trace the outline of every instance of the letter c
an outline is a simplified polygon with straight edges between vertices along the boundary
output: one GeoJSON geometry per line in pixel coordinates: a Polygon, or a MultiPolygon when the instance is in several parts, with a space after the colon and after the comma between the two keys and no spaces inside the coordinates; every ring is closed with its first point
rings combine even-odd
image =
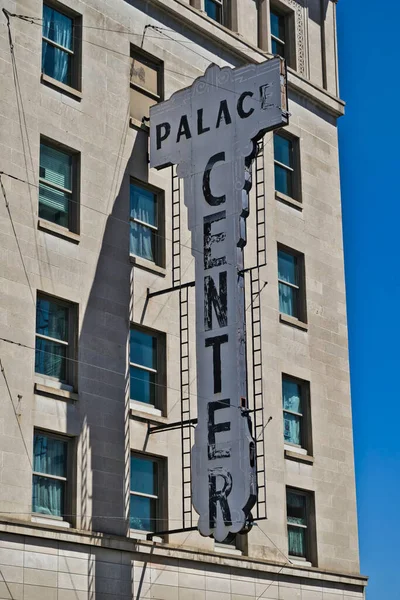
{"type": "Polygon", "coordinates": [[[254,108],[249,108],[251,109],[246,112],[243,108],[243,103],[245,98],[247,97],[251,97],[253,96],[253,92],[247,91],[242,93],[238,100],[237,105],[237,110],[239,117],[243,119],[248,117],[254,112],[254,108]]]}
{"type": "Polygon", "coordinates": [[[210,188],[210,179],[211,171],[214,165],[218,162],[225,161],[225,152],[221,152],[212,156],[209,160],[206,166],[203,177],[203,193],[205,199],[209,205],[216,206],[225,202],[226,196],[224,195],[218,197],[213,195],[210,188]]]}

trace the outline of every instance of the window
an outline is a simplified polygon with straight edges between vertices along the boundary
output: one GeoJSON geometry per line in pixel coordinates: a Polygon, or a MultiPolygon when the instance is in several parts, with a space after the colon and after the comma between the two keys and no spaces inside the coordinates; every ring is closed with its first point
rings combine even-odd
{"type": "Polygon", "coordinates": [[[278,248],[278,275],[279,297],[279,309],[281,313],[294,317],[305,322],[306,320],[304,282],[305,278],[304,273],[304,256],[288,249],[278,248]]]}
{"type": "Polygon", "coordinates": [[[284,439],[285,443],[300,447],[304,449],[311,450],[311,445],[309,419],[309,383],[301,380],[295,379],[287,375],[283,375],[282,380],[283,419],[284,423],[284,439]]]}
{"type": "Polygon", "coordinates": [[[272,54],[282,56],[280,57],[286,58],[286,27],[285,16],[276,12],[275,10],[271,9],[270,12],[271,43],[272,54]]]}
{"type": "Polygon", "coordinates": [[[165,395],[165,335],[158,332],[150,332],[140,328],[131,328],[130,335],[130,399],[158,408],[162,408],[163,402],[165,395]]]}
{"type": "Polygon", "coordinates": [[[35,372],[63,383],[72,384],[74,365],[73,360],[68,360],[74,358],[74,338],[73,331],[75,318],[73,306],[61,300],[40,294],[37,299],[36,316],[35,372]]]}
{"type": "Polygon", "coordinates": [[[66,513],[67,485],[67,459],[68,441],[60,436],[35,431],[34,435],[33,456],[33,478],[32,501],[32,512],[59,518],[63,518],[66,513]]]}
{"type": "Polygon", "coordinates": [[[135,47],[131,47],[131,57],[132,61],[131,65],[130,84],[130,117],[141,123],[149,119],[149,111],[151,106],[163,100],[163,62],[157,59],[140,49],[135,47]]]}
{"type": "Polygon", "coordinates": [[[164,258],[163,254],[163,218],[164,200],[162,192],[149,187],[137,182],[131,182],[130,189],[130,254],[143,258],[163,267],[164,258]]]}
{"type": "Polygon", "coordinates": [[[77,200],[78,202],[77,185],[78,155],[42,140],[40,146],[39,191],[39,217],[73,231],[77,231],[78,219],[77,200]]]}
{"type": "Polygon", "coordinates": [[[161,510],[165,503],[160,501],[160,491],[162,487],[160,483],[164,466],[162,460],[140,454],[132,454],[130,466],[131,470],[130,478],[130,528],[141,531],[154,532],[161,529],[160,524],[163,515],[161,510]]]}
{"type": "Polygon", "coordinates": [[[287,518],[288,540],[288,549],[289,557],[312,561],[315,565],[315,539],[313,511],[313,495],[310,493],[292,489],[287,489],[287,518]]]}
{"type": "Polygon", "coordinates": [[[274,161],[275,183],[275,190],[280,193],[300,201],[300,187],[299,176],[300,170],[298,165],[299,161],[298,155],[299,151],[298,141],[289,137],[275,133],[274,136],[274,161]]]}
{"type": "Polygon", "coordinates": [[[224,14],[225,4],[224,0],[205,0],[205,11],[208,16],[214,20],[221,24],[225,24],[224,21],[224,14]]]}
{"type": "Polygon", "coordinates": [[[65,85],[79,89],[79,75],[78,68],[80,49],[79,36],[78,17],[74,15],[66,8],[65,13],[55,9],[52,5],[43,4],[42,56],[42,73],[47,76],[65,85]]]}

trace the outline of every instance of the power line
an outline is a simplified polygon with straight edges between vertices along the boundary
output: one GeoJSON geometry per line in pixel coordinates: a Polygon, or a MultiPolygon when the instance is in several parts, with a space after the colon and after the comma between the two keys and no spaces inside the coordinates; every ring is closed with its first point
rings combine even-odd
{"type": "MultiPolygon", "coordinates": [[[[89,205],[84,204],[71,198],[68,200],[80,206],[104,216],[108,218],[124,224],[126,226],[130,227],[130,219],[124,220],[116,217],[110,213],[106,213],[89,205]]],[[[0,177],[2,175],[6,176],[30,186],[40,189],[40,185],[33,183],[10,174],[4,171],[0,171],[0,177]]],[[[186,248],[204,257],[204,252],[200,250],[193,248],[193,246],[179,242],[179,246],[182,248],[186,248]]],[[[154,231],[154,235],[162,240],[173,242],[172,238],[154,231]]],[[[238,266],[228,261],[227,260],[226,264],[234,267],[238,266]]],[[[268,282],[264,281],[260,281],[264,288],[268,282]]],[[[119,248],[108,243],[107,245],[115,248],[119,248]]],[[[213,168],[218,168],[218,164],[213,168]]],[[[157,281],[158,277],[154,279],[157,281]]],[[[201,228],[201,225],[197,226],[201,228]]],[[[84,261],[78,261],[84,263],[84,261]]],[[[245,310],[247,311],[249,307],[245,310]]]]}
{"type": "MultiPolygon", "coordinates": [[[[146,35],[147,28],[153,29],[166,37],[170,40],[185,48],[185,44],[189,43],[198,44],[189,40],[178,40],[164,33],[164,31],[169,31],[175,34],[175,30],[168,28],[159,27],[148,23],[144,28],[143,33],[139,33],[130,31],[122,31],[105,28],[90,26],[81,26],[82,29],[90,29],[139,36],[142,38],[141,47],[143,46],[144,39],[151,39],[160,40],[160,36],[152,36],[146,35]]],[[[131,56],[84,39],[79,36],[73,34],[72,37],[93,45],[126,57],[132,58],[131,56]]],[[[31,17],[8,13],[9,15],[29,22],[35,25],[41,25],[37,23],[32,19],[39,21],[43,21],[42,17],[31,17]]],[[[206,82],[206,85],[238,95],[242,93],[211,82],[206,82]]],[[[197,55],[210,64],[211,64],[210,58],[203,55],[192,48],[188,47],[187,49],[197,55]]],[[[164,68],[164,71],[168,71],[186,77],[190,77],[192,81],[196,80],[192,76],[183,74],[179,72],[164,68]]],[[[261,103],[263,101],[252,97],[247,100],[251,102],[261,103]]],[[[280,55],[266,55],[266,58],[270,59],[276,57],[280,55]]],[[[242,49],[242,46],[230,46],[234,48],[242,49]]],[[[254,53],[259,51],[249,48],[254,53]]],[[[200,78],[203,74],[201,72],[200,78]]]]}
{"type": "Polygon", "coordinates": [[[9,217],[15,239],[22,264],[25,276],[29,287],[33,303],[35,303],[34,293],[30,282],[25,263],[19,242],[15,227],[10,208],[7,198],[5,189],[2,180],[0,172],[0,185],[9,217]]]}
{"type": "MultiPolygon", "coordinates": [[[[78,29],[85,29],[101,31],[142,37],[143,34],[130,30],[113,29],[104,27],[100,27],[85,25],[80,25],[78,29]]],[[[9,13],[5,8],[3,12],[11,17],[26,21],[32,24],[41,26],[44,17],[36,17],[28,15],[22,15],[13,13],[9,13]]],[[[229,48],[231,48],[243,50],[243,46],[245,46],[247,50],[269,58],[279,56],[266,52],[260,48],[252,48],[243,42],[242,45],[235,45],[229,44],[229,48]]],[[[175,30],[171,28],[161,27],[150,24],[146,24],[144,29],[151,28],[163,31],[175,32],[175,30]]],[[[197,42],[190,40],[182,40],[183,43],[199,45],[197,42]]],[[[154,39],[160,39],[156,36],[145,36],[154,39]]],[[[74,39],[80,37],[73,34],[74,39]]],[[[216,40],[215,44],[219,44],[216,40]]]]}
{"type": "Polygon", "coordinates": [[[26,454],[30,465],[33,470],[32,463],[30,457],[25,439],[19,420],[14,403],[12,396],[11,390],[9,385],[5,371],[1,358],[0,359],[0,370],[2,374],[7,390],[9,398],[13,408],[13,410],[19,430],[26,454]]]}

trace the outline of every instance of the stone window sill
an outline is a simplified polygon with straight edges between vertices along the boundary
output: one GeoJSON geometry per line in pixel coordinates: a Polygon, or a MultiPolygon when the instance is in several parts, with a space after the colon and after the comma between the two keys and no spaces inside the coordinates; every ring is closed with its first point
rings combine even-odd
{"type": "MultiPolygon", "coordinates": [[[[141,530],[130,529],[130,536],[128,536],[132,539],[141,540],[147,540],[147,534],[152,532],[145,532],[141,530]]],[[[156,536],[152,537],[152,541],[155,542],[163,543],[164,541],[162,537],[154,535],[156,536]]]]}
{"type": "Polygon", "coordinates": [[[162,415],[162,412],[158,409],[153,408],[146,405],[141,406],[142,403],[130,400],[130,416],[139,420],[148,422],[148,421],[157,423],[164,424],[168,423],[168,419],[162,415]]]}
{"type": "Polygon", "coordinates": [[[70,523],[61,519],[54,518],[41,516],[37,516],[33,515],[31,518],[32,523],[43,525],[47,526],[51,528],[69,528],[71,527],[70,523]]]}
{"type": "Polygon", "coordinates": [[[155,274],[165,277],[166,275],[166,269],[157,265],[150,261],[141,257],[130,255],[130,262],[135,266],[143,269],[155,274]]]}
{"type": "Polygon", "coordinates": [[[135,129],[145,131],[143,132],[149,133],[150,129],[148,125],[132,117],[130,117],[130,126],[135,129]]]}
{"type": "Polygon", "coordinates": [[[41,75],[41,82],[47,84],[52,87],[57,88],[59,91],[68,95],[79,101],[81,100],[83,96],[82,92],[74,88],[64,84],[57,80],[43,73],[41,75]]]}
{"type": "Polygon", "coordinates": [[[312,567],[312,563],[309,561],[300,559],[300,558],[289,555],[289,559],[291,564],[298,566],[308,567],[312,567]]]}
{"type": "Polygon", "coordinates": [[[59,399],[65,400],[78,401],[79,397],[77,393],[69,390],[61,389],[51,386],[35,382],[34,386],[34,390],[35,394],[55,397],[59,399]]]}
{"type": "Polygon", "coordinates": [[[314,457],[307,454],[305,454],[291,450],[285,449],[284,451],[284,455],[286,459],[313,465],[314,461],[314,457]]]}
{"type": "Polygon", "coordinates": [[[308,324],[296,318],[286,314],[282,313],[280,313],[279,318],[280,322],[297,328],[303,331],[308,331],[308,324]]]}
{"type": "Polygon", "coordinates": [[[57,236],[77,244],[79,244],[80,240],[80,235],[72,232],[65,228],[61,226],[46,220],[38,218],[38,229],[54,234],[57,236]]]}
{"type": "Polygon", "coordinates": [[[284,203],[300,211],[303,211],[303,206],[302,202],[300,202],[291,197],[276,190],[275,191],[275,198],[283,203],[284,203]]]}

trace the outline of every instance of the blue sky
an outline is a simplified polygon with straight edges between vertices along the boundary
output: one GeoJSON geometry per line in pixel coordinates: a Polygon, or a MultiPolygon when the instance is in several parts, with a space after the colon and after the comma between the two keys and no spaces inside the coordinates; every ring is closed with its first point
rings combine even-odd
{"type": "Polygon", "coordinates": [[[396,405],[399,394],[396,383],[396,374],[399,367],[399,321],[397,314],[400,305],[399,244],[399,188],[400,162],[398,153],[400,121],[397,112],[397,98],[400,84],[398,76],[400,4],[392,0],[379,11],[375,0],[338,0],[338,35],[341,96],[347,103],[346,116],[339,121],[340,149],[348,314],[359,524],[361,571],[370,576],[367,598],[371,600],[400,599],[400,587],[398,583],[400,524],[398,516],[400,505],[400,440],[398,436],[396,405]]]}

